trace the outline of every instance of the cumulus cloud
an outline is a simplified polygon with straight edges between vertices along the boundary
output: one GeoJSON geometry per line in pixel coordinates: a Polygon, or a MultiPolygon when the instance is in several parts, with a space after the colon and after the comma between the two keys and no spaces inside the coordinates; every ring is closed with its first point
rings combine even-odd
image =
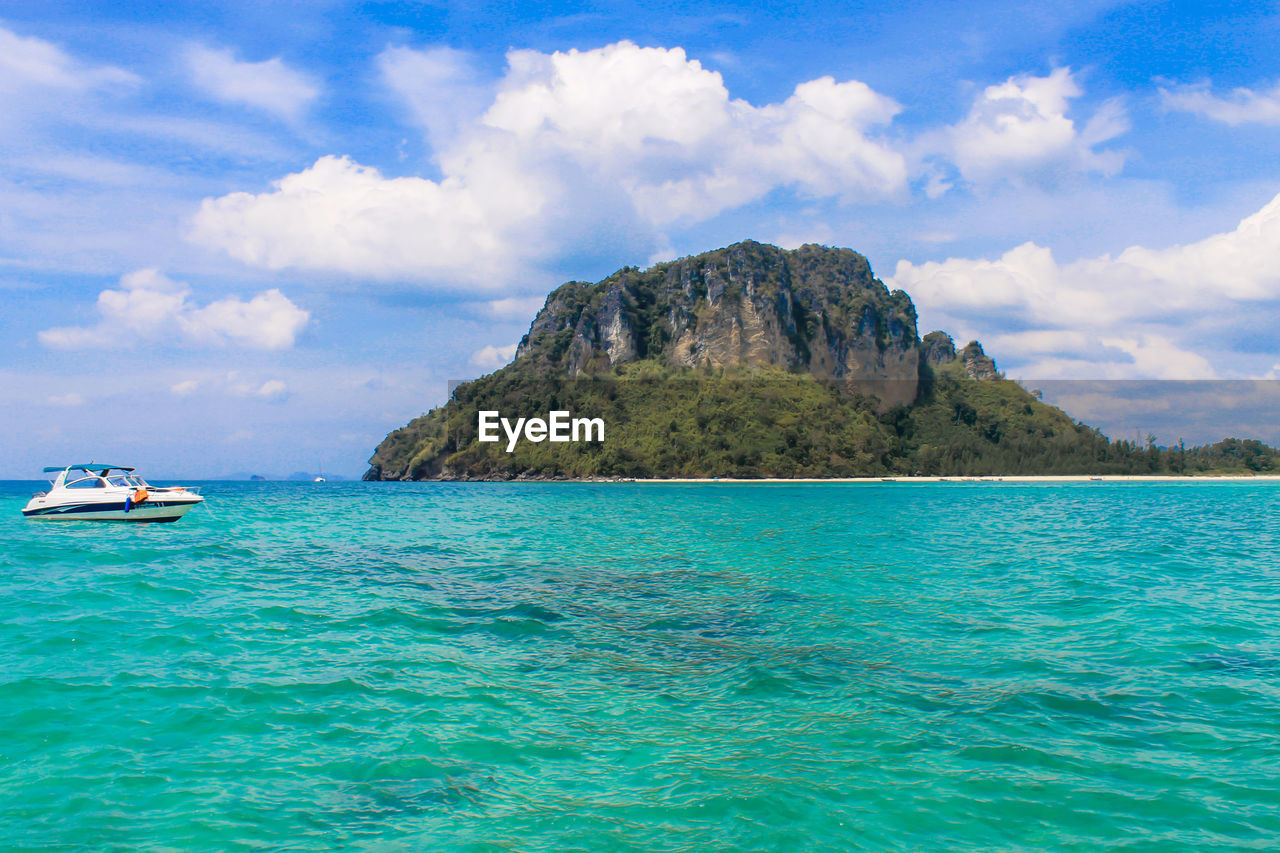
{"type": "Polygon", "coordinates": [[[660,244],[659,230],[673,223],[703,221],[782,187],[809,196],[855,201],[890,197],[905,190],[907,171],[904,157],[875,135],[875,129],[891,122],[900,106],[860,82],[823,78],[800,84],[785,102],[758,106],[731,97],[721,77],[678,49],[644,48],[625,41],[595,50],[552,53],[511,51],[507,72],[491,91],[478,88],[463,56],[453,51],[390,49],[380,59],[383,75],[430,137],[442,178],[389,177],[344,157],[323,157],[307,170],[281,178],[264,194],[237,193],[204,201],[195,221],[192,238],[257,267],[325,270],[367,277],[501,288],[518,264],[538,261],[586,238],[641,233],[641,240],[660,244]],[[441,94],[456,83],[460,92],[441,94]]]}
{"type": "Polygon", "coordinates": [[[416,177],[386,178],[376,169],[359,165],[344,157],[325,156],[308,169],[275,182],[273,191],[256,195],[242,192],[204,201],[195,221],[194,240],[221,249],[247,264],[270,269],[297,268],[335,271],[357,276],[427,278],[441,276],[478,285],[501,286],[495,279],[509,270],[513,248],[504,244],[504,227],[537,213],[541,200],[513,194],[512,205],[504,209],[479,197],[477,192],[457,178],[438,182],[416,177]]]}
{"type": "Polygon", "coordinates": [[[308,76],[288,66],[279,58],[258,62],[239,61],[230,49],[221,50],[195,45],[186,50],[185,59],[195,85],[217,100],[226,103],[243,104],[291,121],[298,119],[306,108],[320,93],[318,85],[308,76]]]}
{"type": "Polygon", "coordinates": [[[1027,242],[994,259],[951,259],[917,265],[901,260],[888,284],[908,291],[919,303],[970,329],[988,328],[992,317],[1003,317],[1002,325],[1019,325],[1029,330],[997,339],[1001,350],[1021,359],[1035,375],[1078,375],[1081,370],[1115,377],[1204,378],[1215,375],[1211,363],[1184,343],[1199,324],[1238,316],[1243,306],[1273,306],[1280,301],[1280,199],[1279,195],[1259,211],[1243,220],[1236,229],[1193,243],[1156,250],[1136,245],[1120,253],[1059,263],[1049,249],[1027,242]]]}
{"type": "Polygon", "coordinates": [[[1179,86],[1169,89],[1161,89],[1161,99],[1167,108],[1195,113],[1234,126],[1247,123],[1256,123],[1268,125],[1280,125],[1280,81],[1268,91],[1257,91],[1243,87],[1234,89],[1226,97],[1213,94],[1210,82],[1203,82],[1199,84],[1179,86]]]}
{"type": "Polygon", "coordinates": [[[122,276],[119,289],[108,289],[100,292],[96,307],[101,317],[97,325],[58,327],[38,332],[38,339],[46,347],[71,350],[97,348],[129,347],[175,336],[192,345],[218,346],[231,344],[257,349],[277,350],[290,348],[309,318],[309,312],[299,308],[276,289],[265,291],[246,301],[233,297],[213,302],[201,307],[190,302],[191,289],[188,285],[171,280],[155,269],[143,269],[122,276]]]}
{"type": "MultiPolygon", "coordinates": [[[[1027,75],[1011,77],[1003,83],[986,87],[975,101],[965,119],[944,131],[941,148],[966,180],[977,183],[1017,177],[1053,165],[1112,174],[1123,166],[1124,154],[1096,147],[1128,131],[1128,119],[1119,101],[1106,102],[1081,129],[1067,114],[1070,101],[1083,93],[1069,68],[1057,68],[1044,78],[1027,75]]],[[[935,175],[931,180],[931,192],[936,194],[945,187],[935,175]]]]}
{"type": "Polygon", "coordinates": [[[730,97],[721,75],[688,58],[682,49],[641,48],[624,41],[599,50],[550,54],[521,50],[508,55],[510,69],[482,123],[508,133],[518,141],[521,149],[566,155],[594,174],[611,178],[633,197],[645,218],[659,224],[681,219],[695,222],[754,199],[779,186],[790,186],[817,197],[884,198],[906,185],[905,159],[886,145],[868,138],[868,129],[890,122],[901,107],[857,80],[839,83],[829,76],[801,84],[785,102],[758,107],[730,97]]]}
{"type": "Polygon", "coordinates": [[[279,350],[291,348],[297,336],[309,320],[310,314],[297,306],[276,288],[263,292],[246,301],[233,297],[213,302],[202,308],[189,311],[178,316],[179,326],[188,339],[195,342],[213,345],[232,343],[255,349],[279,350]]]}
{"type": "Polygon", "coordinates": [[[470,362],[480,368],[493,370],[502,367],[510,362],[514,357],[519,344],[512,344],[508,346],[498,347],[487,345],[471,355],[470,362]]]}
{"type": "Polygon", "coordinates": [[[480,82],[480,75],[470,54],[448,47],[437,47],[421,50],[402,47],[389,47],[378,58],[378,65],[385,83],[408,107],[413,119],[426,130],[431,143],[440,148],[461,135],[466,127],[483,113],[492,96],[491,90],[480,82]]]}

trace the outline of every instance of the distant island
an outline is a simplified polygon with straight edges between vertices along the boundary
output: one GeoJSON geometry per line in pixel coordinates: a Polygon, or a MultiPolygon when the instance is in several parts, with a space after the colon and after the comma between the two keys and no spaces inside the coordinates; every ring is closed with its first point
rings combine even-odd
{"type": "Polygon", "coordinates": [[[806,245],[792,251],[751,241],[644,269],[626,267],[598,283],[570,282],[551,292],[509,366],[455,388],[449,401],[388,435],[373,453],[365,480],[484,480],[622,478],[838,478],[868,476],[1252,474],[1280,471],[1280,452],[1256,440],[1231,438],[1203,447],[1159,447],[1153,442],[1112,441],[1001,374],[976,340],[958,349],[950,335],[938,330],[919,337],[915,305],[905,291],[891,291],[873,275],[867,259],[852,250],[806,245]],[[605,423],[604,440],[575,442],[522,441],[509,452],[502,441],[480,441],[478,418],[486,410],[514,418],[545,418],[548,412],[563,411],[605,423]]]}
{"type": "Polygon", "coordinates": [[[236,481],[269,482],[290,481],[299,482],[303,481],[310,482],[321,476],[330,481],[344,481],[348,479],[341,475],[326,473],[322,475],[303,471],[297,471],[288,475],[255,473],[251,472],[237,472],[206,478],[215,481],[236,481]]]}

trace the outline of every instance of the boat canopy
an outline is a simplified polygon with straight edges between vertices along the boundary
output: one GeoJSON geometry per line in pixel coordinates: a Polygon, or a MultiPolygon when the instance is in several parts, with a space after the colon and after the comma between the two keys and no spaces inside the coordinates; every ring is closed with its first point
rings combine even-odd
{"type": "Polygon", "coordinates": [[[112,470],[126,471],[127,472],[135,470],[133,467],[93,463],[62,466],[48,467],[43,468],[44,473],[60,472],[66,470],[80,470],[94,472],[100,472],[112,470]]]}

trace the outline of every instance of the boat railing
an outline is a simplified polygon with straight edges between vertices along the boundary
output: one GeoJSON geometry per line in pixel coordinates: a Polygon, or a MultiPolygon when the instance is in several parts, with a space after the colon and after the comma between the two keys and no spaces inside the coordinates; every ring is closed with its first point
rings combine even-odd
{"type": "Polygon", "coordinates": [[[199,495],[203,486],[148,486],[151,490],[160,492],[180,490],[199,495]]]}

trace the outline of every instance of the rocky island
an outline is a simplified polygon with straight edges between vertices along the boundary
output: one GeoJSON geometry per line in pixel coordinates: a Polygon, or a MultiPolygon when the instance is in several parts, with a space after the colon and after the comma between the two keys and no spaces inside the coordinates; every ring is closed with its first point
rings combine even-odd
{"type": "Polygon", "coordinates": [[[749,241],[640,270],[629,266],[596,283],[570,282],[551,292],[507,367],[456,388],[448,402],[388,435],[371,458],[366,480],[423,480],[714,477],[836,477],[908,475],[1183,473],[1198,470],[1272,470],[1277,454],[1256,441],[1172,450],[1112,441],[1004,377],[976,340],[959,349],[942,330],[919,336],[915,306],[905,291],[891,291],[874,276],[865,257],[850,250],[808,244],[792,251],[749,241]],[[608,426],[599,442],[504,442],[483,441],[477,423],[484,410],[530,419],[556,410],[601,420],[608,426]]]}

